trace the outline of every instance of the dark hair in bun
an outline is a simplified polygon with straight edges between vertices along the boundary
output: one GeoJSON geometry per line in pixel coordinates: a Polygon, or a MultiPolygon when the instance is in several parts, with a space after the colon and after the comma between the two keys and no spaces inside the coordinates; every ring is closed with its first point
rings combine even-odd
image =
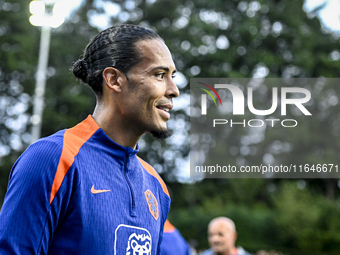
{"type": "Polygon", "coordinates": [[[79,59],[74,63],[72,71],[75,77],[79,79],[83,82],[86,83],[88,74],[86,65],[85,64],[83,59],[79,59]]]}
{"type": "Polygon", "coordinates": [[[132,67],[140,61],[140,57],[138,52],[136,52],[135,43],[141,40],[156,39],[160,39],[162,40],[160,36],[151,30],[140,26],[124,24],[111,27],[102,31],[94,37],[86,47],[82,58],[76,61],[73,66],[72,71],[75,77],[87,84],[93,89],[95,93],[101,93],[103,80],[102,73],[106,67],[114,67],[126,74],[132,67]]]}

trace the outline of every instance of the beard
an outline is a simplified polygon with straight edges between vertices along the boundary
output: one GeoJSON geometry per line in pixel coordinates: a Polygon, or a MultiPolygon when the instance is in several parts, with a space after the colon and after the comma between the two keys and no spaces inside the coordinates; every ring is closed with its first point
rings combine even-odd
{"type": "Polygon", "coordinates": [[[150,132],[156,139],[163,140],[170,137],[172,135],[172,131],[171,131],[167,129],[166,130],[158,131],[160,130],[156,131],[152,131],[150,132]]]}

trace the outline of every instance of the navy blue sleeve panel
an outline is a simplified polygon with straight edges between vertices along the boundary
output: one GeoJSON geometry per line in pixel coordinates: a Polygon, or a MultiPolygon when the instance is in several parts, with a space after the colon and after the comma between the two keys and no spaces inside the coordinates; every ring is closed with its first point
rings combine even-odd
{"type": "Polygon", "coordinates": [[[161,255],[172,255],[174,254],[179,255],[190,255],[190,247],[186,240],[183,238],[179,231],[175,228],[167,221],[165,224],[163,236],[163,240],[161,246],[161,255]]]}
{"type": "Polygon", "coordinates": [[[48,241],[52,232],[51,226],[48,223],[48,219],[52,216],[50,210],[50,193],[54,176],[57,168],[63,145],[63,132],[59,132],[57,135],[40,140],[28,148],[21,156],[14,165],[11,171],[7,192],[0,214],[0,254],[46,254],[48,249],[48,241]]]}

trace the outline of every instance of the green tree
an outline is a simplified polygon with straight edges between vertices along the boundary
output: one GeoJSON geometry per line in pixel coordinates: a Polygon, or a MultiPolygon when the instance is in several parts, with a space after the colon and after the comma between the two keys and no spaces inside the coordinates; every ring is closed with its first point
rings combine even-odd
{"type": "Polygon", "coordinates": [[[15,159],[23,149],[27,146],[29,139],[27,128],[29,121],[30,96],[34,86],[34,72],[37,62],[36,56],[39,49],[34,46],[38,44],[38,31],[31,26],[28,21],[28,11],[27,6],[23,4],[25,1],[14,1],[10,2],[0,1],[0,13],[1,17],[0,24],[0,94],[0,174],[1,184],[0,191],[1,201],[6,190],[9,170],[15,159]]]}
{"type": "MultiPolygon", "coordinates": [[[[338,246],[338,224],[334,221],[340,216],[335,202],[340,198],[335,180],[304,180],[306,187],[302,190],[296,188],[296,180],[258,179],[206,179],[189,184],[179,183],[176,177],[176,169],[183,168],[189,152],[189,90],[188,81],[190,77],[224,77],[240,78],[263,77],[339,77],[340,64],[337,57],[339,42],[338,35],[325,33],[316,17],[309,18],[302,8],[303,0],[260,1],[206,0],[183,1],[175,0],[142,1],[120,0],[115,3],[108,1],[85,1],[64,25],[52,32],[42,136],[49,135],[62,128],[71,127],[92,113],[95,98],[91,90],[74,79],[69,69],[82,52],[89,39],[99,31],[91,25],[95,15],[110,14],[106,5],[119,7],[121,11],[112,14],[110,24],[125,23],[138,24],[152,28],[162,36],[172,52],[177,68],[186,78],[179,84],[182,96],[175,102],[181,103],[168,125],[174,129],[173,139],[162,142],[156,141],[146,134],[141,141],[141,156],[153,165],[164,177],[173,193],[173,203],[169,218],[186,238],[192,240],[198,249],[207,247],[206,226],[211,218],[222,214],[235,219],[239,233],[239,244],[253,252],[261,248],[279,250],[292,254],[337,254],[340,250],[338,246]]],[[[0,182],[0,200],[4,195],[10,168],[19,154],[28,146],[32,97],[34,89],[40,34],[39,28],[29,25],[28,1],[0,1],[0,182]]],[[[275,129],[263,134],[263,141],[256,143],[247,143],[252,134],[248,129],[228,132],[228,149],[222,148],[221,155],[232,164],[239,162],[251,165],[257,165],[262,162],[265,155],[270,155],[278,163],[287,164],[303,162],[318,163],[338,162],[339,136],[338,86],[333,84],[328,86],[317,85],[310,87],[315,101],[311,109],[318,117],[319,122],[304,122],[288,136],[275,129]],[[327,139],[319,134],[328,133],[327,139]]],[[[257,93],[255,103],[271,102],[267,95],[257,93]]],[[[288,115],[296,117],[293,110],[288,115]]]]}
{"type": "MultiPolygon", "coordinates": [[[[39,50],[40,28],[32,26],[29,22],[29,10],[27,1],[11,1],[7,2],[1,1],[0,6],[1,19],[0,24],[1,31],[0,42],[1,47],[0,54],[0,89],[1,93],[0,100],[1,107],[0,114],[0,176],[2,183],[0,190],[1,201],[5,193],[9,171],[15,160],[30,143],[30,119],[32,108],[35,80],[39,50]]],[[[70,127],[82,120],[91,113],[94,106],[94,96],[90,89],[81,84],[73,78],[70,69],[74,61],[78,59],[89,39],[99,31],[90,26],[87,20],[87,12],[91,7],[91,3],[87,2],[62,26],[56,29],[52,29],[48,68],[47,73],[47,85],[45,97],[45,105],[42,128],[42,136],[47,136],[63,128],[70,127]]]]}

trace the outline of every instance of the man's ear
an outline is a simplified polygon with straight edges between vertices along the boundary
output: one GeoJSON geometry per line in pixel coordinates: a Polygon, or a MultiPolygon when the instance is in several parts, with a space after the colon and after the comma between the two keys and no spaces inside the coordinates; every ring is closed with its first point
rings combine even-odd
{"type": "Polygon", "coordinates": [[[108,86],[106,87],[117,92],[121,92],[122,81],[123,80],[119,77],[123,75],[122,74],[119,70],[113,67],[109,67],[105,68],[102,75],[103,75],[103,86],[108,86]]]}
{"type": "Polygon", "coordinates": [[[237,235],[238,237],[236,230],[234,233],[234,241],[235,243],[237,239],[237,235]]]}

